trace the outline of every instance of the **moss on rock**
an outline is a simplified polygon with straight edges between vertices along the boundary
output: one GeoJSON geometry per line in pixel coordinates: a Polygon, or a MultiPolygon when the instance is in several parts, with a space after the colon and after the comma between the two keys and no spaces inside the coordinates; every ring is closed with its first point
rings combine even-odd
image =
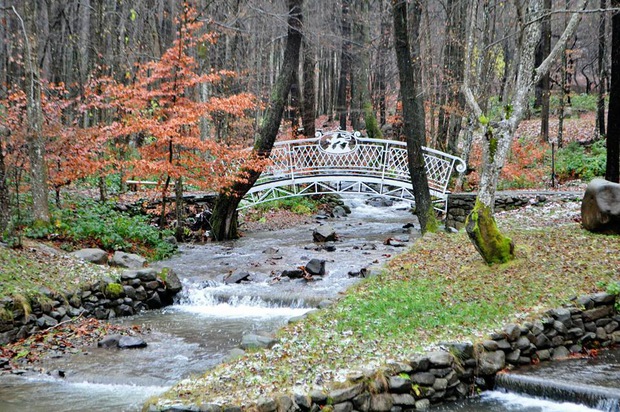
{"type": "Polygon", "coordinates": [[[9,310],[3,307],[0,307],[0,321],[8,322],[12,322],[13,320],[13,313],[9,310]]]}
{"type": "Polygon", "coordinates": [[[511,239],[501,234],[489,207],[484,205],[477,200],[474,208],[466,220],[466,230],[471,241],[487,264],[501,263],[505,263],[514,259],[514,244],[511,239]]]}
{"type": "Polygon", "coordinates": [[[106,285],[105,290],[105,296],[111,299],[115,299],[119,298],[123,295],[124,291],[122,285],[121,285],[117,283],[110,283],[106,285]]]}

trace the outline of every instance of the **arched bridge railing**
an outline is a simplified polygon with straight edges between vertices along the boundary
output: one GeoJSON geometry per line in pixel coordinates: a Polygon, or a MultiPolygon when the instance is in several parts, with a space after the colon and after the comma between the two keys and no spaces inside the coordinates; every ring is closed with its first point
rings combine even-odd
{"type": "MultiPolygon", "coordinates": [[[[326,132],[317,132],[315,138],[282,141],[275,143],[270,156],[272,164],[265,169],[256,183],[241,203],[240,209],[246,208],[269,201],[290,197],[311,195],[321,193],[357,193],[414,201],[408,166],[406,143],[397,141],[367,138],[363,138],[359,132],[337,130],[326,132]]],[[[432,149],[423,147],[423,152],[430,190],[437,209],[445,212],[449,181],[452,172],[455,168],[460,173],[466,169],[463,159],[432,149]]]]}

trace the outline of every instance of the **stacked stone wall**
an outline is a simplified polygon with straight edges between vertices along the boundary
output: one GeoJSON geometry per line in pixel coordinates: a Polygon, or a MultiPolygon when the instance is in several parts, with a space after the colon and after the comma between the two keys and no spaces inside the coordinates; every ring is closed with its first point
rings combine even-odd
{"type": "Polygon", "coordinates": [[[255,404],[250,406],[208,404],[196,405],[149,406],[149,411],[185,411],[238,412],[245,409],[260,412],[354,412],[396,412],[427,409],[436,404],[456,401],[494,387],[496,373],[500,371],[534,363],[558,360],[593,349],[605,348],[620,343],[620,317],[615,309],[616,296],[604,292],[578,298],[571,305],[547,311],[539,320],[518,324],[507,324],[502,330],[490,335],[488,339],[478,343],[445,343],[442,350],[423,354],[412,355],[409,359],[390,362],[379,370],[354,372],[350,374],[345,384],[333,390],[324,390],[301,394],[285,394],[272,398],[257,399],[255,404]]]}
{"type": "Polygon", "coordinates": [[[44,289],[39,297],[30,301],[15,297],[6,297],[0,300],[0,345],[15,341],[79,316],[92,317],[103,320],[124,316],[130,316],[147,309],[156,309],[173,303],[173,296],[181,290],[181,284],[177,276],[172,270],[166,269],[160,271],[150,268],[136,269],[122,272],[120,280],[104,279],[74,291],[60,293],[44,289]]]}
{"type": "MultiPolygon", "coordinates": [[[[581,201],[583,194],[576,192],[563,192],[549,191],[547,192],[497,192],[495,199],[495,211],[504,211],[516,209],[528,205],[541,205],[550,201],[581,201]]],[[[476,197],[477,193],[456,193],[454,194],[449,194],[447,202],[448,203],[446,220],[445,221],[446,227],[454,228],[458,230],[464,227],[466,218],[473,209],[475,204],[476,197]]]]}

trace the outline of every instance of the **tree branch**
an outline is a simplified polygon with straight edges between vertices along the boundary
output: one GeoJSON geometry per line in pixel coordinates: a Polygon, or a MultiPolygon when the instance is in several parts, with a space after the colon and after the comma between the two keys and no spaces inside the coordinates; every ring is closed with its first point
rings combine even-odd
{"type": "MultiPolygon", "coordinates": [[[[535,69],[535,75],[532,81],[532,84],[537,84],[540,80],[550,69],[551,65],[554,61],[564,49],[569,38],[574,34],[581,19],[581,14],[577,12],[573,13],[573,14],[560,38],[556,43],[548,57],[541,63],[539,67],[535,69]]],[[[587,4],[587,0],[580,0],[576,8],[583,11],[587,4]]]]}
{"type": "Polygon", "coordinates": [[[477,118],[479,118],[483,113],[471,89],[470,84],[472,52],[474,41],[474,34],[475,18],[478,8],[478,1],[475,1],[471,6],[470,21],[470,25],[467,30],[468,31],[467,40],[467,45],[464,58],[465,64],[463,82],[461,86],[461,91],[465,98],[466,102],[477,118]]]}

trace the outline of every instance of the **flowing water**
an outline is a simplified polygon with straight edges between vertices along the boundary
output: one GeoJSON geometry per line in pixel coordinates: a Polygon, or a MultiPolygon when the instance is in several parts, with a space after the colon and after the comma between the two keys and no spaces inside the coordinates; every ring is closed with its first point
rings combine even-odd
{"type": "Polygon", "coordinates": [[[324,300],[333,297],[358,280],[347,274],[383,262],[403,249],[384,245],[383,241],[389,237],[396,237],[405,242],[409,239],[409,231],[402,226],[415,220],[404,204],[383,208],[367,207],[361,199],[353,198],[348,201],[354,211],[347,217],[328,221],[340,237],[334,251],[328,252],[312,242],[312,230],[319,222],[272,232],[255,232],[237,241],[181,246],[179,255],[156,265],[173,267],[182,279],[184,289],[176,305],[157,311],[151,311],[115,321],[124,325],[139,325],[147,332],[144,338],[148,344],[147,348],[132,350],[110,350],[93,347],[85,353],[46,360],[42,365],[50,374],[0,375],[0,412],[27,411],[138,411],[147,399],[164,391],[182,378],[202,373],[223,360],[231,349],[238,346],[244,333],[271,332],[282,326],[292,317],[300,316],[324,300]],[[312,258],[325,259],[327,275],[323,279],[315,281],[276,279],[271,275],[306,264],[312,258]],[[248,271],[254,281],[244,284],[225,285],[222,281],[227,274],[236,270],[248,271]]]}
{"type": "MultiPolygon", "coordinates": [[[[176,304],[160,311],[151,311],[116,321],[124,325],[140,325],[146,332],[147,348],[134,350],[112,350],[89,348],[87,353],[46,360],[43,366],[50,374],[0,375],[0,412],[26,411],[138,411],[147,399],[164,391],[180,379],[201,373],[223,360],[232,348],[237,347],[245,333],[272,331],[283,325],[292,317],[298,316],[315,307],[321,301],[332,298],[356,281],[348,273],[380,264],[390,257],[400,252],[402,248],[384,245],[383,241],[390,237],[407,241],[410,233],[402,226],[414,220],[403,204],[388,208],[367,207],[361,199],[351,197],[348,201],[353,211],[349,217],[329,221],[341,238],[330,253],[312,242],[312,230],[319,222],[272,232],[256,232],[236,241],[195,245],[182,245],[180,254],[157,265],[173,267],[183,280],[184,289],[176,304]],[[314,281],[278,279],[271,275],[306,264],[312,258],[326,259],[327,274],[324,279],[314,281]],[[225,286],[223,280],[226,275],[237,270],[250,272],[252,282],[225,286]]],[[[472,400],[432,409],[438,411],[487,412],[523,411],[528,412],[583,412],[595,410],[619,411],[617,402],[611,401],[594,405],[597,409],[561,401],[557,402],[518,394],[519,389],[510,387],[511,392],[499,388],[472,400]]],[[[534,368],[520,376],[546,381],[550,376],[574,386],[594,386],[618,390],[619,375],[618,351],[611,357],[598,361],[576,360],[556,366],[534,368]]]]}
{"type": "Polygon", "coordinates": [[[497,379],[496,390],[484,393],[480,397],[435,409],[442,412],[454,411],[465,412],[505,412],[512,411],[535,412],[582,412],[595,411],[620,412],[620,349],[599,352],[599,356],[593,358],[573,359],[520,368],[516,373],[499,374],[497,379]]]}

